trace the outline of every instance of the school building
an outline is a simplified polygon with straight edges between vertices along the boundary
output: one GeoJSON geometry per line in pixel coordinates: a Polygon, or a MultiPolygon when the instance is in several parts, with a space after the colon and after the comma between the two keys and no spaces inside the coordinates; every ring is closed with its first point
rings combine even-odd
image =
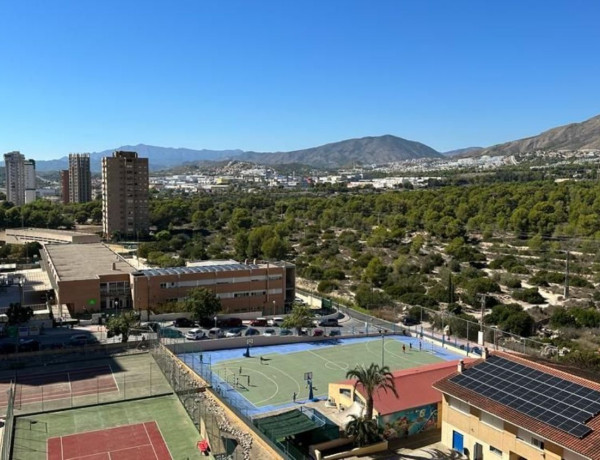
{"type": "Polygon", "coordinates": [[[501,352],[490,354],[485,350],[483,358],[471,364],[459,366],[458,371],[434,384],[435,388],[443,393],[442,408],[442,442],[474,460],[490,459],[499,460],[600,460],[600,384],[570,374],[552,366],[532,361],[523,357],[501,352]]]}

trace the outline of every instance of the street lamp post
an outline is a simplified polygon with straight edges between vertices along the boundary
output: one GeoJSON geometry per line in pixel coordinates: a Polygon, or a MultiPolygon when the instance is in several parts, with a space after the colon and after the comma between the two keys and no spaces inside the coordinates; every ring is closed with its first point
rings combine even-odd
{"type": "Polygon", "coordinates": [[[382,340],[382,357],[381,355],[382,369],[384,366],[384,353],[385,349],[384,344],[385,335],[383,330],[381,328],[380,332],[382,340]]]}
{"type": "Polygon", "coordinates": [[[217,316],[214,316],[214,326],[216,329],[217,325],[217,320],[218,320],[217,316]]]}

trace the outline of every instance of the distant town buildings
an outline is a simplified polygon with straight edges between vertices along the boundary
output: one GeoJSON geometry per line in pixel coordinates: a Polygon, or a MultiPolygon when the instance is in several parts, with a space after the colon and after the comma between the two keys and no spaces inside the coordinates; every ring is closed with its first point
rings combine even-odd
{"type": "Polygon", "coordinates": [[[118,234],[122,236],[128,235],[132,236],[147,233],[149,229],[149,167],[147,158],[138,158],[137,152],[115,151],[112,157],[103,157],[102,162],[102,196],[103,230],[105,237],[110,238],[118,234]]]}
{"type": "Polygon", "coordinates": [[[4,157],[6,170],[6,180],[7,200],[18,206],[35,201],[36,197],[36,185],[35,160],[25,160],[24,155],[17,151],[5,153],[4,157]]]}
{"type": "Polygon", "coordinates": [[[90,158],[89,154],[69,154],[68,187],[68,202],[75,203],[83,203],[91,201],[92,197],[91,177],[90,166],[90,158]]]}

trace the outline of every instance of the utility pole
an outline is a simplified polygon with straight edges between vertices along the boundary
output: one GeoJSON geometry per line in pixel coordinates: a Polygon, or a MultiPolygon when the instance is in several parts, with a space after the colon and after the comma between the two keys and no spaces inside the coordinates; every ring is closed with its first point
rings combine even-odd
{"type": "Polygon", "coordinates": [[[481,296],[481,313],[480,326],[480,330],[483,334],[484,328],[484,315],[486,303],[486,296],[487,295],[483,294],[481,296]]]}
{"type": "Polygon", "coordinates": [[[570,252],[571,251],[567,250],[566,255],[565,276],[564,293],[564,297],[565,299],[569,298],[569,272],[570,266],[569,268],[570,256],[570,252]]]}

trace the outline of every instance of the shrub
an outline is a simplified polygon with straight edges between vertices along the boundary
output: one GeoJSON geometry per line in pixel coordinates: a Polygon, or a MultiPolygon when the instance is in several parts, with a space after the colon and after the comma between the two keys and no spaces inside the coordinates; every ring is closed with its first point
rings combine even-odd
{"type": "Polygon", "coordinates": [[[327,280],[323,280],[319,282],[317,289],[320,293],[330,293],[335,290],[337,290],[339,286],[338,285],[335,281],[327,280]]]}
{"type": "Polygon", "coordinates": [[[546,302],[545,298],[540,294],[537,288],[532,288],[528,289],[522,289],[513,291],[513,297],[517,300],[523,301],[532,304],[542,304],[546,302]]]}

